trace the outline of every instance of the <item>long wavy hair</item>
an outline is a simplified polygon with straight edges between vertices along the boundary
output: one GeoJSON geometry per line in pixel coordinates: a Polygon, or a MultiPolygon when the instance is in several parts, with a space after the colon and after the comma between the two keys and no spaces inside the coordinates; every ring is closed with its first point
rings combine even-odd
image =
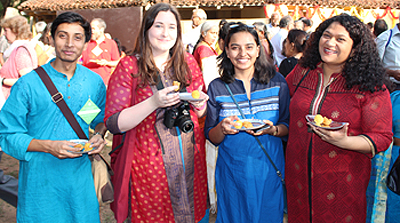
{"type": "Polygon", "coordinates": [[[28,23],[28,21],[25,17],[18,15],[17,16],[11,17],[2,21],[1,26],[4,28],[8,28],[16,35],[16,39],[26,40],[27,39],[31,39],[32,37],[32,32],[30,31],[30,27],[28,23]]]}
{"type": "Polygon", "coordinates": [[[332,23],[336,22],[343,26],[348,32],[350,37],[353,41],[352,49],[349,57],[345,62],[342,73],[346,81],[346,88],[350,89],[357,86],[360,91],[368,91],[373,92],[387,89],[384,86],[390,87],[391,85],[385,70],[383,66],[377,51],[376,45],[370,30],[358,18],[344,14],[330,18],[319,25],[315,32],[311,34],[310,38],[307,42],[307,46],[303,53],[303,57],[299,60],[298,64],[305,68],[316,69],[318,63],[322,62],[320,53],[319,52],[319,45],[320,39],[323,33],[332,23]]]}
{"type": "Polygon", "coordinates": [[[140,77],[141,81],[140,86],[151,85],[156,85],[158,80],[158,75],[160,71],[157,67],[154,61],[150,42],[148,36],[148,31],[153,25],[154,21],[158,14],[162,11],[166,12],[169,11],[175,16],[177,24],[177,37],[175,45],[169,50],[170,58],[166,66],[165,72],[168,72],[169,77],[172,79],[180,82],[186,86],[190,85],[192,79],[189,67],[185,60],[185,52],[182,40],[182,31],[180,15],[175,7],[166,3],[159,3],[152,6],[145,14],[138,37],[136,41],[133,54],[138,57],[138,67],[139,73],[134,75],[140,77]]]}
{"type": "Polygon", "coordinates": [[[228,57],[226,52],[226,48],[229,47],[230,42],[233,35],[240,32],[245,32],[250,33],[253,37],[255,41],[257,46],[260,47],[259,55],[254,64],[255,69],[253,77],[258,82],[263,84],[267,84],[272,77],[276,74],[275,66],[267,60],[265,52],[262,47],[258,34],[254,26],[249,26],[245,24],[241,23],[236,23],[238,24],[233,24],[229,30],[224,42],[225,42],[225,47],[223,53],[217,58],[220,60],[219,67],[219,71],[221,75],[221,79],[226,83],[232,83],[235,79],[234,74],[235,76],[234,66],[231,61],[228,57]]]}

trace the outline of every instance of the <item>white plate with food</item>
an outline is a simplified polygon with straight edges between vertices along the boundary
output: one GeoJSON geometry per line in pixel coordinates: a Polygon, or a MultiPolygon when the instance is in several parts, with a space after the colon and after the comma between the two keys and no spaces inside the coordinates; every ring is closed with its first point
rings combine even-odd
{"type": "Polygon", "coordinates": [[[72,153],[82,154],[87,153],[95,149],[95,147],[91,147],[91,144],[87,142],[89,141],[87,140],[81,139],[77,139],[75,140],[71,140],[69,141],[78,144],[72,147],[77,148],[81,149],[79,150],[81,151],[68,151],[72,153]]]}
{"type": "Polygon", "coordinates": [[[348,124],[345,122],[340,122],[334,121],[323,116],[319,115],[320,117],[317,118],[317,120],[315,119],[316,115],[306,115],[306,120],[316,127],[317,127],[329,130],[336,130],[341,128],[346,124],[348,124]]]}
{"type": "Polygon", "coordinates": [[[179,93],[180,100],[189,101],[201,101],[205,99],[199,98],[193,98],[192,93],[186,92],[181,92],[183,93],[179,93]]]}
{"type": "Polygon", "coordinates": [[[234,121],[234,125],[231,128],[239,131],[254,130],[266,129],[272,127],[261,120],[257,119],[242,119],[240,120],[234,121]]]}

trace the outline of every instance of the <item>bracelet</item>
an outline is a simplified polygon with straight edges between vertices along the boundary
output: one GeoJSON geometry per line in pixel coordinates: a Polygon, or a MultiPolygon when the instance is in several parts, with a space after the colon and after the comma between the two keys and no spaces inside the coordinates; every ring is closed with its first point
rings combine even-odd
{"type": "Polygon", "coordinates": [[[200,111],[204,109],[207,103],[203,103],[203,105],[199,108],[195,106],[193,106],[195,110],[200,111]]]}
{"type": "Polygon", "coordinates": [[[2,85],[4,85],[4,82],[6,78],[2,78],[2,82],[1,80],[2,85]]]}
{"type": "Polygon", "coordinates": [[[93,135],[93,136],[100,135],[104,140],[104,135],[99,132],[95,132],[93,135]]]}
{"type": "Polygon", "coordinates": [[[279,134],[279,130],[278,126],[275,126],[275,130],[276,129],[274,133],[273,132],[273,136],[277,136],[279,134]]]}

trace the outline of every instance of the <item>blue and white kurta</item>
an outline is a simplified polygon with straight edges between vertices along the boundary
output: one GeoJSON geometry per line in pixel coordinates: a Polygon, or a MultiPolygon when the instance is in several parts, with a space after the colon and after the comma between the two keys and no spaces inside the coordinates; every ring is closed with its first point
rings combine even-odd
{"type": "MultiPolygon", "coordinates": [[[[218,199],[217,203],[218,209],[217,222],[241,223],[246,222],[282,222],[284,205],[283,185],[275,170],[254,137],[246,132],[240,132],[233,135],[226,135],[219,147],[216,171],[216,187],[218,199]]],[[[271,120],[275,125],[280,124],[289,125],[289,106],[290,98],[287,83],[281,74],[277,73],[268,84],[261,84],[251,79],[251,100],[248,99],[243,82],[237,79],[229,86],[240,107],[247,119],[271,120]]],[[[225,118],[234,115],[242,118],[226,87],[221,79],[217,79],[210,83],[208,91],[209,98],[205,131],[207,139],[210,130],[225,118]]],[[[269,155],[280,171],[284,174],[284,155],[281,138],[266,134],[259,137],[269,155]]]]}

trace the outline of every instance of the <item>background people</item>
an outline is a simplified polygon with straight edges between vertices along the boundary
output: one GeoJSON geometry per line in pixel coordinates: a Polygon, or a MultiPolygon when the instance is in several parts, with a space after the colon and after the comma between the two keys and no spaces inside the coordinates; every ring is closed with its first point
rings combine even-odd
{"type": "Polygon", "coordinates": [[[273,64],[269,63],[264,52],[261,48],[261,42],[255,29],[244,24],[232,25],[226,38],[225,49],[220,56],[221,60],[220,67],[221,77],[211,82],[208,91],[209,98],[205,130],[207,138],[215,145],[219,145],[216,173],[216,186],[218,198],[218,212],[216,222],[265,222],[267,218],[269,222],[282,222],[284,205],[283,194],[283,185],[275,170],[253,135],[256,135],[265,147],[276,166],[282,171],[284,167],[284,158],[281,137],[287,136],[289,115],[288,108],[290,99],[286,82],[281,74],[276,72],[273,64]],[[233,96],[237,101],[246,118],[264,120],[272,127],[256,132],[251,131],[241,132],[232,128],[235,120],[243,119],[225,84],[231,89],[233,96]]]}
{"type": "Polygon", "coordinates": [[[201,35],[201,25],[207,20],[207,16],[206,12],[202,9],[198,8],[193,10],[191,19],[192,21],[192,30],[191,30],[183,35],[183,43],[185,48],[188,52],[192,54],[194,50],[194,48],[197,42],[201,35]]]}
{"type": "Polygon", "coordinates": [[[218,37],[219,28],[218,24],[206,21],[201,28],[201,35],[195,48],[193,55],[196,60],[201,68],[203,74],[203,78],[206,88],[208,88],[209,83],[216,78],[219,77],[217,66],[217,56],[218,56],[216,51],[213,47],[213,45],[216,41],[218,37]]]}
{"type": "Polygon", "coordinates": [[[266,54],[267,58],[273,58],[273,53],[274,51],[270,41],[268,38],[267,31],[267,29],[264,23],[260,22],[256,22],[252,24],[254,25],[254,26],[257,31],[258,34],[261,42],[266,54]]]}
{"type": "Polygon", "coordinates": [[[278,12],[273,12],[270,19],[270,23],[266,25],[268,34],[267,32],[268,37],[269,41],[276,33],[278,33],[280,28],[279,27],[280,17],[278,12]]]}
{"type": "Polygon", "coordinates": [[[285,77],[292,71],[297,64],[298,60],[302,57],[306,44],[307,34],[305,31],[294,29],[289,31],[288,35],[284,42],[282,54],[286,57],[281,63],[279,67],[279,72],[285,77]]]}
{"type": "Polygon", "coordinates": [[[377,19],[374,24],[373,35],[374,33],[375,38],[379,36],[379,35],[387,30],[388,30],[388,26],[385,20],[381,19],[377,19]]]}
{"type": "Polygon", "coordinates": [[[273,45],[274,52],[273,57],[275,65],[279,67],[282,60],[286,57],[282,55],[283,43],[283,42],[286,38],[288,34],[289,30],[293,29],[294,25],[293,24],[293,20],[291,16],[284,16],[280,21],[279,26],[280,28],[278,33],[272,37],[271,42],[272,47],[273,45]]]}
{"type": "Polygon", "coordinates": [[[34,46],[29,43],[29,41],[32,37],[29,25],[26,18],[22,16],[15,16],[4,20],[1,25],[4,29],[6,38],[11,45],[4,53],[3,56],[4,60],[6,61],[0,70],[0,75],[2,79],[2,88],[4,96],[7,99],[10,93],[11,86],[13,86],[18,79],[20,77],[28,73],[33,69],[37,67],[37,58],[34,46]]]}
{"type": "MultiPolygon", "coordinates": [[[[91,163],[87,154],[76,153],[81,149],[75,148],[76,144],[67,140],[79,138],[56,104],[36,72],[33,71],[19,79],[13,87],[10,96],[0,112],[0,145],[4,152],[12,156],[20,161],[18,202],[17,211],[17,222],[100,222],[99,215],[99,206],[95,190],[91,168],[91,163]]],[[[83,17],[76,13],[66,12],[61,14],[54,20],[51,31],[56,51],[57,57],[49,63],[42,66],[60,93],[64,95],[64,99],[84,132],[88,137],[90,127],[96,131],[89,141],[95,149],[88,154],[100,153],[104,147],[104,140],[102,136],[106,130],[103,123],[105,100],[105,87],[100,77],[93,72],[76,63],[90,38],[90,25],[83,17]],[[83,109],[88,101],[102,110],[90,120],[81,118],[77,113],[83,109]]]]}
{"type": "Polygon", "coordinates": [[[86,67],[100,75],[104,81],[105,85],[107,85],[113,69],[118,64],[120,57],[118,47],[115,41],[106,37],[104,33],[106,28],[106,24],[103,19],[99,18],[95,18],[91,21],[92,33],[92,37],[89,42],[87,47],[82,54],[82,65],[86,67]]]}
{"type": "Polygon", "coordinates": [[[389,91],[385,85],[388,81],[385,71],[378,56],[375,43],[370,31],[358,18],[346,15],[339,15],[326,20],[320,25],[307,41],[307,46],[295,69],[286,78],[290,91],[291,98],[290,107],[290,122],[289,137],[286,154],[286,180],[289,222],[366,222],[366,191],[370,177],[371,167],[371,159],[376,153],[386,150],[392,142],[391,119],[392,118],[389,91]],[[304,117],[309,114],[314,115],[319,114],[338,122],[346,122],[342,128],[334,130],[320,128],[308,123],[304,117]]]}
{"type": "MultiPolygon", "coordinates": [[[[178,91],[185,89],[189,92],[205,88],[201,72],[193,56],[185,52],[182,41],[180,17],[176,8],[166,3],[159,3],[152,6],[145,14],[133,55],[124,57],[115,70],[110,80],[108,88],[105,120],[108,128],[113,134],[126,132],[123,147],[111,156],[114,173],[112,180],[114,187],[114,194],[115,200],[111,205],[118,223],[125,221],[131,208],[129,219],[133,222],[147,221],[152,222],[199,222],[205,215],[207,207],[207,178],[205,152],[205,137],[198,124],[198,117],[202,117],[206,110],[207,95],[200,91],[200,101],[190,101],[190,108],[186,101],[181,101],[178,91]],[[173,108],[179,109],[179,121],[175,123],[169,114],[173,108]],[[180,87],[172,86],[174,80],[180,82],[180,87]],[[189,130],[192,125],[193,131],[189,130]]],[[[118,146],[115,135],[113,145],[118,146]]]]}

